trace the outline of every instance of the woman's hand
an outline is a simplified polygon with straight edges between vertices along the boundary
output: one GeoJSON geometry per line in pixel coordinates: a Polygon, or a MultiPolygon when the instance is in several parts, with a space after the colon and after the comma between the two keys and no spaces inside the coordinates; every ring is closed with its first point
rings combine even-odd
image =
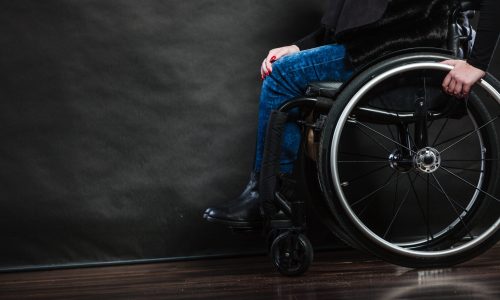
{"type": "Polygon", "coordinates": [[[484,77],[486,73],[480,69],[474,67],[463,60],[447,60],[440,62],[449,65],[454,66],[453,70],[450,71],[445,78],[442,84],[443,90],[447,93],[454,96],[459,97],[466,97],[469,93],[473,85],[483,77],[484,77]]]}
{"type": "Polygon", "coordinates": [[[264,60],[261,67],[261,79],[263,79],[267,76],[272,72],[272,63],[277,60],[284,56],[294,53],[298,52],[301,50],[295,45],[292,45],[288,46],[277,48],[270,50],[268,55],[264,60]]]}

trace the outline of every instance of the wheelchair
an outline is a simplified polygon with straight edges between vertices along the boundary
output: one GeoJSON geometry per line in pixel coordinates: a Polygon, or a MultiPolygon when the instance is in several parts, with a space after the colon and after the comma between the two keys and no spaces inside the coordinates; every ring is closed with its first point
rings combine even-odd
{"type": "MultiPolygon", "coordinates": [[[[449,49],[408,49],[392,53],[366,65],[347,82],[315,82],[310,84],[305,95],[287,102],[271,114],[266,139],[259,189],[272,262],[279,272],[285,275],[300,275],[308,269],[313,259],[313,249],[307,235],[306,207],[312,206],[321,220],[338,238],[354,248],[367,251],[391,263],[412,268],[451,266],[468,260],[482,253],[497,243],[500,235],[499,151],[500,83],[489,73],[474,86],[467,99],[459,99],[442,92],[441,83],[452,67],[438,62],[456,57],[462,52],[467,56],[465,42],[470,37],[464,33],[449,35],[449,49]],[[301,124],[302,131],[302,148],[293,178],[284,178],[278,173],[282,131],[285,123],[291,121],[301,124]],[[294,195],[293,191],[298,181],[303,182],[310,196],[310,202],[294,195]],[[280,210],[288,217],[286,221],[272,218],[280,210]],[[290,110],[300,110],[300,118],[291,120],[290,110]]],[[[477,9],[473,1],[462,1],[452,16],[449,27],[456,32],[458,14],[477,9]]]]}

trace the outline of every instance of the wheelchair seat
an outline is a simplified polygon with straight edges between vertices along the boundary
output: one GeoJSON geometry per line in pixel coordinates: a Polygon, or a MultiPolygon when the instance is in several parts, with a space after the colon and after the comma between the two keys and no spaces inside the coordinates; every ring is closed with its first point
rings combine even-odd
{"type": "Polygon", "coordinates": [[[313,82],[309,83],[305,93],[305,96],[310,97],[320,97],[335,98],[339,89],[343,83],[342,82],[332,81],[316,81],[318,82],[313,82]]]}

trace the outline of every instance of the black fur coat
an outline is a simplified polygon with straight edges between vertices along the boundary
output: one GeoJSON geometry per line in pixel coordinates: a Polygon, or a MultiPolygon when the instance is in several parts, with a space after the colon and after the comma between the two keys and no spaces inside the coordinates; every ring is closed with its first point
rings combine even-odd
{"type": "Polygon", "coordinates": [[[381,19],[374,23],[361,27],[343,32],[342,34],[336,37],[337,41],[345,45],[351,62],[355,66],[359,66],[374,59],[391,52],[407,48],[416,47],[430,47],[447,48],[448,26],[448,21],[455,5],[453,0],[389,0],[387,8],[381,19]]]}

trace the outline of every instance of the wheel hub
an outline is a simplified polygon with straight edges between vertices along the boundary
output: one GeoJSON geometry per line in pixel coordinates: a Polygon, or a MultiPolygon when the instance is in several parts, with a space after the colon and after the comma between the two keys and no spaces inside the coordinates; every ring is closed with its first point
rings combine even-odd
{"type": "Polygon", "coordinates": [[[400,150],[394,150],[389,156],[389,163],[391,167],[393,169],[403,173],[409,172],[413,167],[413,163],[411,157],[406,157],[402,154],[400,150]]]}
{"type": "Polygon", "coordinates": [[[439,168],[441,164],[441,157],[439,151],[431,147],[426,147],[419,150],[414,157],[416,169],[422,172],[427,174],[435,172],[439,168]]]}

